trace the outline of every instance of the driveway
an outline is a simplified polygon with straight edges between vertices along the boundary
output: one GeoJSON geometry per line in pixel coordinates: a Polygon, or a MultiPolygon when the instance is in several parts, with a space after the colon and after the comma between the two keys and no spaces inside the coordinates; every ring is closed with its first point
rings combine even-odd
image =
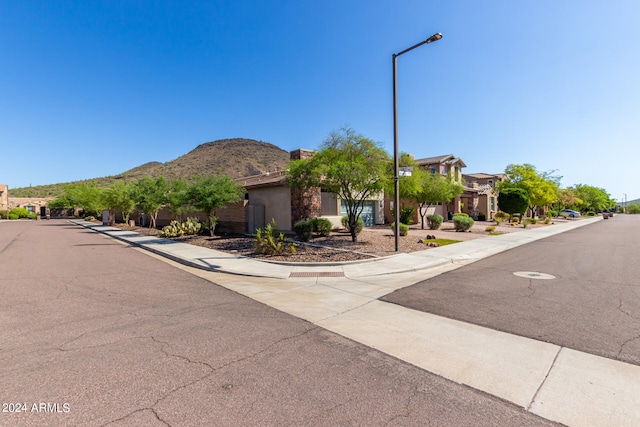
{"type": "Polygon", "coordinates": [[[554,425],[502,400],[445,379],[228,290],[115,241],[62,221],[13,221],[0,223],[0,394],[3,405],[0,425],[164,426],[243,425],[446,425],[521,426],[554,425]]]}
{"type": "Polygon", "coordinates": [[[397,291],[381,299],[407,307],[487,327],[634,364],[640,365],[640,268],[637,255],[640,238],[640,215],[617,215],[612,218],[525,245],[397,291]],[[542,274],[517,276],[513,272],[533,272],[542,274]],[[554,277],[545,280],[546,274],[554,277]]]}

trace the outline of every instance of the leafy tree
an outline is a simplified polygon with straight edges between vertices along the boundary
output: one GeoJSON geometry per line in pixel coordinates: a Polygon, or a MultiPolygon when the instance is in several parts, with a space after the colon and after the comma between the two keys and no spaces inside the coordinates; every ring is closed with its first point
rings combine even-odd
{"type": "Polygon", "coordinates": [[[500,191],[498,195],[498,205],[500,210],[507,213],[511,216],[517,213],[522,214],[526,211],[529,205],[529,197],[526,191],[521,188],[508,188],[500,191]]]}
{"type": "Polygon", "coordinates": [[[560,195],[557,202],[561,209],[569,208],[574,209],[578,208],[578,205],[582,204],[583,202],[577,195],[573,188],[564,188],[560,190],[560,195]]]}
{"type": "Polygon", "coordinates": [[[148,214],[150,218],[149,228],[155,228],[159,210],[167,204],[167,197],[169,190],[169,185],[164,177],[160,177],[155,180],[149,177],[146,177],[134,182],[132,186],[132,194],[136,204],[142,212],[148,214]]]}
{"type": "Polygon", "coordinates": [[[520,188],[526,191],[529,199],[529,208],[531,212],[531,216],[534,216],[538,207],[542,207],[550,205],[557,201],[559,197],[559,182],[561,177],[552,175],[553,171],[549,172],[538,172],[534,166],[530,164],[524,164],[520,165],[514,164],[509,164],[505,170],[506,180],[498,183],[498,191],[508,188],[520,188]]]}
{"type": "Polygon", "coordinates": [[[347,223],[353,243],[357,241],[357,223],[364,206],[364,201],[383,190],[389,178],[387,172],[390,159],[388,155],[378,144],[348,128],[344,128],[339,131],[331,132],[318,151],[309,159],[291,161],[288,170],[288,181],[290,186],[307,189],[313,187],[321,187],[332,193],[346,205],[347,223]]]}
{"type": "Polygon", "coordinates": [[[108,205],[105,198],[105,189],[98,187],[95,183],[92,182],[88,183],[76,183],[65,187],[65,194],[69,207],[74,207],[83,208],[85,215],[93,215],[97,217],[101,215],[102,211],[108,208],[108,205]]]}
{"type": "Polygon", "coordinates": [[[573,190],[581,202],[577,204],[577,208],[583,212],[590,211],[594,211],[596,212],[612,208],[616,205],[616,201],[612,199],[608,193],[604,189],[584,184],[578,184],[573,187],[573,190]]]}
{"type": "Polygon", "coordinates": [[[105,195],[106,203],[110,209],[120,210],[124,223],[128,224],[130,215],[135,207],[135,202],[133,198],[131,184],[121,181],[117,181],[108,187],[105,191],[105,195]]]}
{"type": "Polygon", "coordinates": [[[169,181],[169,191],[167,195],[167,205],[169,208],[170,212],[182,222],[183,216],[189,211],[189,207],[187,197],[187,192],[190,185],[184,180],[179,178],[169,181]]]}
{"type": "Polygon", "coordinates": [[[425,216],[430,206],[439,203],[446,203],[463,193],[464,189],[462,185],[456,182],[449,176],[427,172],[420,175],[420,191],[415,195],[414,199],[419,205],[419,210],[421,217],[421,228],[424,229],[425,220],[425,216]]]}
{"type": "MultiPolygon", "coordinates": [[[[427,172],[420,168],[417,162],[409,154],[402,152],[399,156],[399,161],[398,163],[400,168],[409,167],[413,168],[413,169],[410,175],[402,176],[400,177],[399,184],[400,200],[414,200],[416,196],[420,191],[421,187],[420,183],[422,176],[426,174],[427,172]]],[[[385,193],[392,195],[395,193],[395,184],[394,180],[390,179],[385,182],[385,193]]],[[[389,162],[387,166],[387,176],[394,176],[394,166],[393,162],[389,162]]]]}
{"type": "Polygon", "coordinates": [[[228,204],[239,201],[244,193],[244,188],[239,184],[233,181],[227,176],[215,177],[198,178],[186,191],[186,198],[193,207],[202,212],[207,216],[210,235],[213,236],[215,227],[217,222],[216,214],[216,210],[224,207],[228,204]]]}

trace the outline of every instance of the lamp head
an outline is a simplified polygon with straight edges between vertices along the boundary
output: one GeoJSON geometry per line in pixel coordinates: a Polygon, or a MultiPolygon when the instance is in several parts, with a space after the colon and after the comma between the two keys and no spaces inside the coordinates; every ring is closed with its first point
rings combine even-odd
{"type": "Polygon", "coordinates": [[[437,33],[428,38],[426,42],[429,43],[440,40],[443,37],[441,33],[437,33]]]}

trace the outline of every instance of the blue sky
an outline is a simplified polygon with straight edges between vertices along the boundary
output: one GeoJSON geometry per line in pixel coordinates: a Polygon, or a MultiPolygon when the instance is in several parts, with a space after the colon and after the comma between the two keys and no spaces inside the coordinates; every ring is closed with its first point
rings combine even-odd
{"type": "Polygon", "coordinates": [[[557,170],[565,187],[579,183],[605,188],[616,200],[640,198],[635,178],[640,150],[640,3],[636,1],[540,0],[535,2],[497,1],[374,1],[325,0],[265,1],[64,1],[0,0],[0,181],[14,187],[62,182],[117,174],[149,161],[170,161],[205,142],[238,136],[269,142],[287,150],[318,147],[330,131],[347,126],[393,150],[391,56],[441,31],[443,39],[410,52],[398,58],[399,148],[420,158],[453,153],[467,164],[466,172],[500,173],[510,163],[532,163],[541,171],[557,170]]]}

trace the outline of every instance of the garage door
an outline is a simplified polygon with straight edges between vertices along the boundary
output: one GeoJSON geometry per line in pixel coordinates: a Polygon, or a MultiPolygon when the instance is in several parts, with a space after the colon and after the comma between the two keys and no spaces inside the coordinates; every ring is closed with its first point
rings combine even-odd
{"type": "MultiPolygon", "coordinates": [[[[365,201],[361,215],[360,215],[363,220],[365,226],[371,226],[375,225],[375,201],[365,201]]],[[[341,215],[344,216],[347,214],[346,205],[344,201],[341,201],[341,215]]]]}

